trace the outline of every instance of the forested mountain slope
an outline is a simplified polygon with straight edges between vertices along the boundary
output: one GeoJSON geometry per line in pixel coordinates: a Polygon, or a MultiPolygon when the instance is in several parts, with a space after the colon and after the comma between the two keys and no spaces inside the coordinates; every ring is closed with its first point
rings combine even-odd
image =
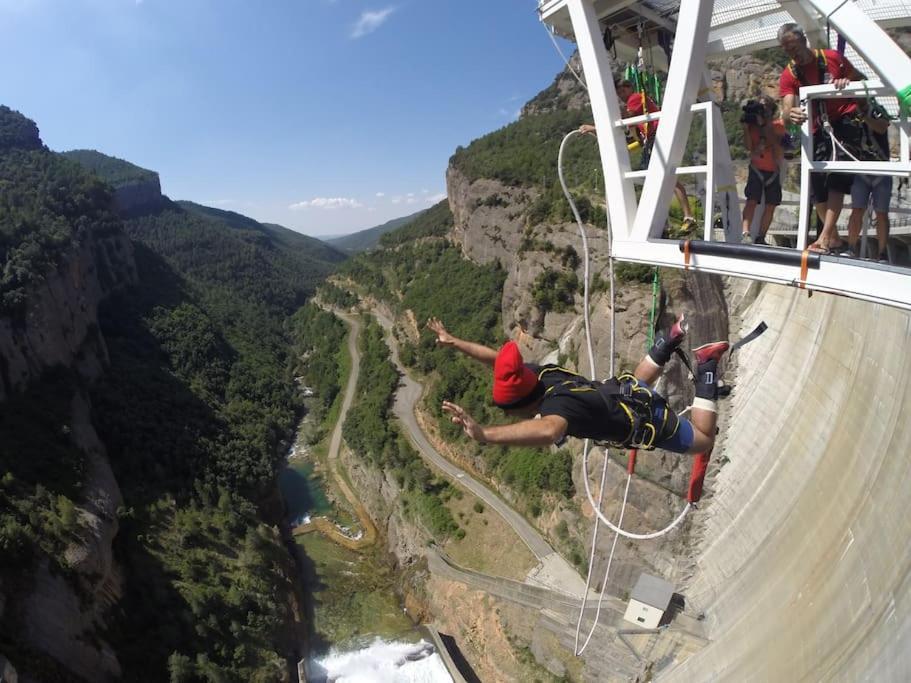
{"type": "Polygon", "coordinates": [[[270,227],[232,226],[221,217],[189,210],[159,195],[156,175],[95,153],[70,155],[123,184],[146,183],[139,203],[121,202],[112,186],[41,144],[35,124],[8,108],[0,108],[0,252],[2,263],[0,333],[0,650],[23,676],[44,680],[215,680],[283,679],[299,648],[301,625],[296,614],[291,562],[274,526],[281,512],[274,483],[300,403],[291,376],[295,338],[287,320],[340,258],[338,253],[270,227]]]}

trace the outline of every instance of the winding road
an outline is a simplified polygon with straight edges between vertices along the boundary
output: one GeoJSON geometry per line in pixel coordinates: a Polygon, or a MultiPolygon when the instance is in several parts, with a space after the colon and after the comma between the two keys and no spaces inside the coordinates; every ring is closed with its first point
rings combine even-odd
{"type": "Polygon", "coordinates": [[[471,492],[502,517],[534,554],[539,563],[529,574],[527,581],[534,584],[540,584],[569,595],[580,596],[584,593],[584,581],[572,565],[556,552],[539,532],[522,516],[513,509],[494,492],[443,456],[435,449],[419,426],[415,416],[415,407],[424,387],[409,376],[398,356],[397,345],[392,335],[393,321],[375,308],[370,311],[385,331],[385,338],[394,363],[401,375],[401,381],[395,397],[393,411],[404,426],[407,436],[424,459],[459,485],[471,492]]]}

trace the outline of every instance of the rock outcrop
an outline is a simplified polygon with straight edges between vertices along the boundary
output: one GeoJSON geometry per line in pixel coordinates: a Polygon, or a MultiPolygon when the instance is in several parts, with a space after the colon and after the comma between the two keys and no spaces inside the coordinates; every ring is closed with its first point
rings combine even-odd
{"type": "Polygon", "coordinates": [[[130,181],[114,186],[114,199],[117,210],[123,215],[138,213],[155,208],[162,204],[163,200],[158,173],[153,173],[154,177],[149,179],[130,181]]]}
{"type": "MultiPolygon", "coordinates": [[[[0,615],[13,601],[22,625],[20,636],[30,647],[57,660],[65,669],[86,680],[106,680],[119,677],[120,669],[115,654],[98,634],[103,625],[102,615],[121,595],[121,577],[112,553],[112,541],[117,532],[117,510],[123,504],[120,491],[90,418],[90,404],[85,389],[78,386],[72,399],[67,427],[71,442],[85,454],[87,464],[81,500],[74,501],[80,523],[78,540],[72,540],[59,561],[73,572],[67,578],[51,568],[47,558],[39,559],[26,594],[0,595],[0,615]]],[[[56,270],[47,274],[28,290],[23,316],[0,318],[0,402],[40,381],[47,370],[61,366],[75,370],[83,386],[100,376],[109,358],[98,324],[98,306],[110,292],[137,281],[132,245],[123,232],[97,239],[90,236],[72,246],[56,270]]]]}
{"type": "Polygon", "coordinates": [[[90,236],[84,241],[73,246],[57,270],[49,273],[28,292],[25,313],[21,318],[0,317],[0,401],[40,378],[44,371],[55,366],[76,367],[85,379],[94,379],[107,361],[107,350],[98,328],[98,307],[103,298],[115,288],[137,282],[132,244],[123,232],[112,236],[96,239],[90,236]]]}

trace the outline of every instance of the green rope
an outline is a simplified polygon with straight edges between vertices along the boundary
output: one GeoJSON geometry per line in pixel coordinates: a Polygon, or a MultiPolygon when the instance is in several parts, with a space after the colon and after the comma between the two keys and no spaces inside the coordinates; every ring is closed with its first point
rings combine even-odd
{"type": "Polygon", "coordinates": [[[649,318],[648,339],[646,348],[650,350],[654,343],[655,331],[655,324],[658,305],[659,283],[659,272],[657,267],[654,268],[652,287],[653,300],[649,318]]]}

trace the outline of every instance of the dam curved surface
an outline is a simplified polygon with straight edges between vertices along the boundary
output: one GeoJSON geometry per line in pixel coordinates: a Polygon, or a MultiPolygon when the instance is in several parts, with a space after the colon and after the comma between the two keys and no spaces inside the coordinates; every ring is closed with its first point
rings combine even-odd
{"type": "Polygon", "coordinates": [[[712,485],[713,495],[700,512],[703,533],[698,543],[694,574],[684,592],[688,607],[704,614],[709,645],[657,677],[662,681],[698,681],[911,680],[911,388],[911,315],[897,309],[819,294],[809,299],[805,292],[778,286],[749,286],[756,299],[740,309],[744,331],[763,318],[770,328],[761,338],[739,351],[736,386],[730,402],[727,436],[715,457],[724,463],[712,485]]]}

